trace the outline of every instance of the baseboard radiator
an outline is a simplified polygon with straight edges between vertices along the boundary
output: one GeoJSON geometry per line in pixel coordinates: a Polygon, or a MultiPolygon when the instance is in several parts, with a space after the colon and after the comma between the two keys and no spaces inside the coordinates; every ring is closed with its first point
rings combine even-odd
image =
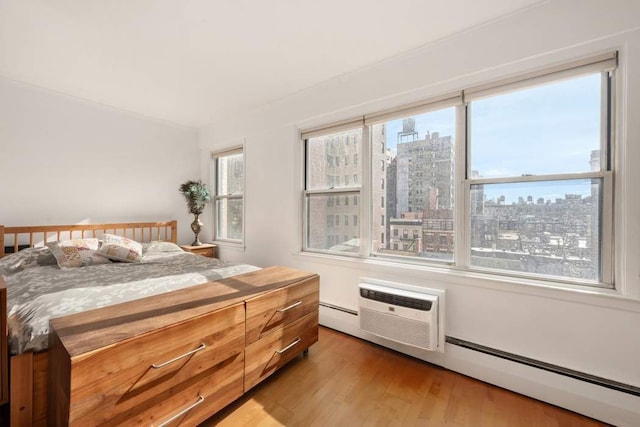
{"type": "Polygon", "coordinates": [[[610,389],[640,397],[640,387],[622,383],[616,381],[593,375],[537,360],[518,355],[467,341],[448,336],[446,336],[446,343],[449,344],[480,352],[489,355],[525,365],[590,383],[610,389]]]}
{"type": "Polygon", "coordinates": [[[358,312],[357,311],[342,307],[328,303],[327,303],[320,301],[319,305],[326,308],[346,313],[351,315],[358,316],[358,312]]]}
{"type": "MultiPolygon", "coordinates": [[[[478,344],[450,336],[445,336],[445,340],[448,345],[453,345],[510,361],[539,369],[606,388],[635,396],[640,398],[640,387],[627,384],[575,370],[522,356],[478,344]]],[[[351,315],[361,317],[361,313],[357,311],[328,303],[320,302],[320,306],[330,309],[339,311],[351,315]]]]}

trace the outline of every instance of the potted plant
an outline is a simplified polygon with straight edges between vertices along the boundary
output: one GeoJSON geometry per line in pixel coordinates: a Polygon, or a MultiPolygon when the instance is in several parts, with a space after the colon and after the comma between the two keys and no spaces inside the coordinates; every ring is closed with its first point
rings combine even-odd
{"type": "Polygon", "coordinates": [[[196,181],[190,180],[180,185],[179,190],[183,195],[186,201],[190,213],[194,215],[195,219],[191,224],[191,228],[195,235],[195,239],[191,246],[197,246],[202,245],[198,237],[203,225],[199,218],[199,216],[203,211],[206,205],[211,199],[210,192],[206,185],[200,180],[196,181]]]}

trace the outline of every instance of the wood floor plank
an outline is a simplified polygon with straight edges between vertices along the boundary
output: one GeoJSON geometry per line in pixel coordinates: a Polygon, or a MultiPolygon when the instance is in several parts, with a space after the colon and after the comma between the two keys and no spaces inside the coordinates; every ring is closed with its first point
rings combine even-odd
{"type": "Polygon", "coordinates": [[[311,347],[308,357],[299,356],[278,372],[203,424],[204,427],[275,426],[437,426],[510,427],[549,426],[595,427],[607,425],[580,415],[447,370],[321,326],[319,333],[319,341],[311,347]]]}

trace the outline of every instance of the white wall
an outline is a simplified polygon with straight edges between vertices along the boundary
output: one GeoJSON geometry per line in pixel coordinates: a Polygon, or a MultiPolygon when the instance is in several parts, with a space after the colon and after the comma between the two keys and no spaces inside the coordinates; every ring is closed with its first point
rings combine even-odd
{"type": "Polygon", "coordinates": [[[6,79],[0,78],[0,198],[0,223],[6,225],[63,224],[85,221],[92,222],[179,219],[179,239],[185,243],[194,237],[187,224],[192,220],[177,188],[184,180],[198,178],[200,152],[197,141],[197,131],[146,118],[6,79]]]}
{"type": "MultiPolygon", "coordinates": [[[[447,335],[509,352],[640,387],[640,332],[640,199],[636,183],[640,182],[640,120],[640,2],[587,0],[579,1],[547,1],[527,10],[333,80],[243,115],[225,117],[200,132],[200,144],[204,153],[227,146],[240,137],[246,141],[246,251],[219,248],[223,259],[261,265],[282,264],[320,273],[322,301],[357,310],[357,285],[360,277],[370,277],[447,290],[447,335]],[[301,242],[300,210],[301,172],[301,145],[296,136],[299,129],[379,110],[521,72],[615,49],[620,51],[618,108],[621,113],[618,129],[621,145],[617,147],[616,254],[617,291],[601,295],[585,289],[555,289],[433,268],[401,267],[374,261],[338,259],[299,253],[301,242]]],[[[640,398],[517,365],[449,345],[443,356],[416,355],[447,367],[618,425],[634,425],[640,418],[640,398]]],[[[328,313],[323,308],[322,323],[361,336],[353,316],[328,313]]]]}

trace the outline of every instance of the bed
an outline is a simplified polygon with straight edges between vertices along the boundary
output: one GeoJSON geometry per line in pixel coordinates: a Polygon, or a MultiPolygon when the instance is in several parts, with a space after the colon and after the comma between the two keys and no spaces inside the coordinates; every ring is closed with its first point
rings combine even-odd
{"type": "MultiPolygon", "coordinates": [[[[110,422],[161,422],[156,415],[184,425],[191,425],[203,420],[256,384],[292,357],[277,347],[284,345],[303,351],[317,340],[318,277],[314,275],[280,267],[262,269],[248,265],[229,265],[220,261],[184,252],[176,244],[176,221],[139,223],[22,227],[0,227],[0,288],[0,303],[5,304],[7,335],[2,334],[2,345],[9,348],[10,364],[5,355],[1,362],[2,400],[10,400],[11,425],[86,425],[110,422]],[[176,342],[189,331],[197,330],[205,317],[208,325],[219,325],[220,330],[207,330],[207,350],[197,354],[200,348],[190,351],[179,369],[159,379],[143,379],[149,368],[140,366],[148,361],[122,362],[104,379],[98,382],[95,365],[90,375],[92,383],[77,389],[77,379],[90,363],[81,361],[93,358],[100,367],[120,358],[136,359],[126,352],[140,353],[141,343],[153,342],[152,336],[173,337],[176,342]],[[207,397],[200,393],[193,404],[182,398],[173,398],[173,394],[194,377],[206,373],[198,371],[205,357],[220,357],[224,354],[225,362],[211,367],[211,376],[234,378],[223,390],[212,390],[207,397]],[[161,409],[152,409],[150,403],[164,395],[161,409]],[[126,375],[137,375],[135,386],[127,383],[126,375]],[[126,393],[116,398],[101,398],[114,393],[126,393]],[[96,397],[88,407],[87,394],[96,397]],[[233,337],[222,346],[222,336],[233,337]],[[117,384],[105,379],[121,378],[117,384]],[[103,384],[110,384],[110,390],[102,390],[103,384]],[[222,365],[227,371],[215,371],[222,365]],[[52,362],[56,370],[47,369],[52,362]]],[[[169,351],[150,347],[150,353],[172,356],[193,344],[183,343],[182,347],[169,351]]],[[[204,377],[196,388],[206,390],[212,381],[204,377]]]]}

